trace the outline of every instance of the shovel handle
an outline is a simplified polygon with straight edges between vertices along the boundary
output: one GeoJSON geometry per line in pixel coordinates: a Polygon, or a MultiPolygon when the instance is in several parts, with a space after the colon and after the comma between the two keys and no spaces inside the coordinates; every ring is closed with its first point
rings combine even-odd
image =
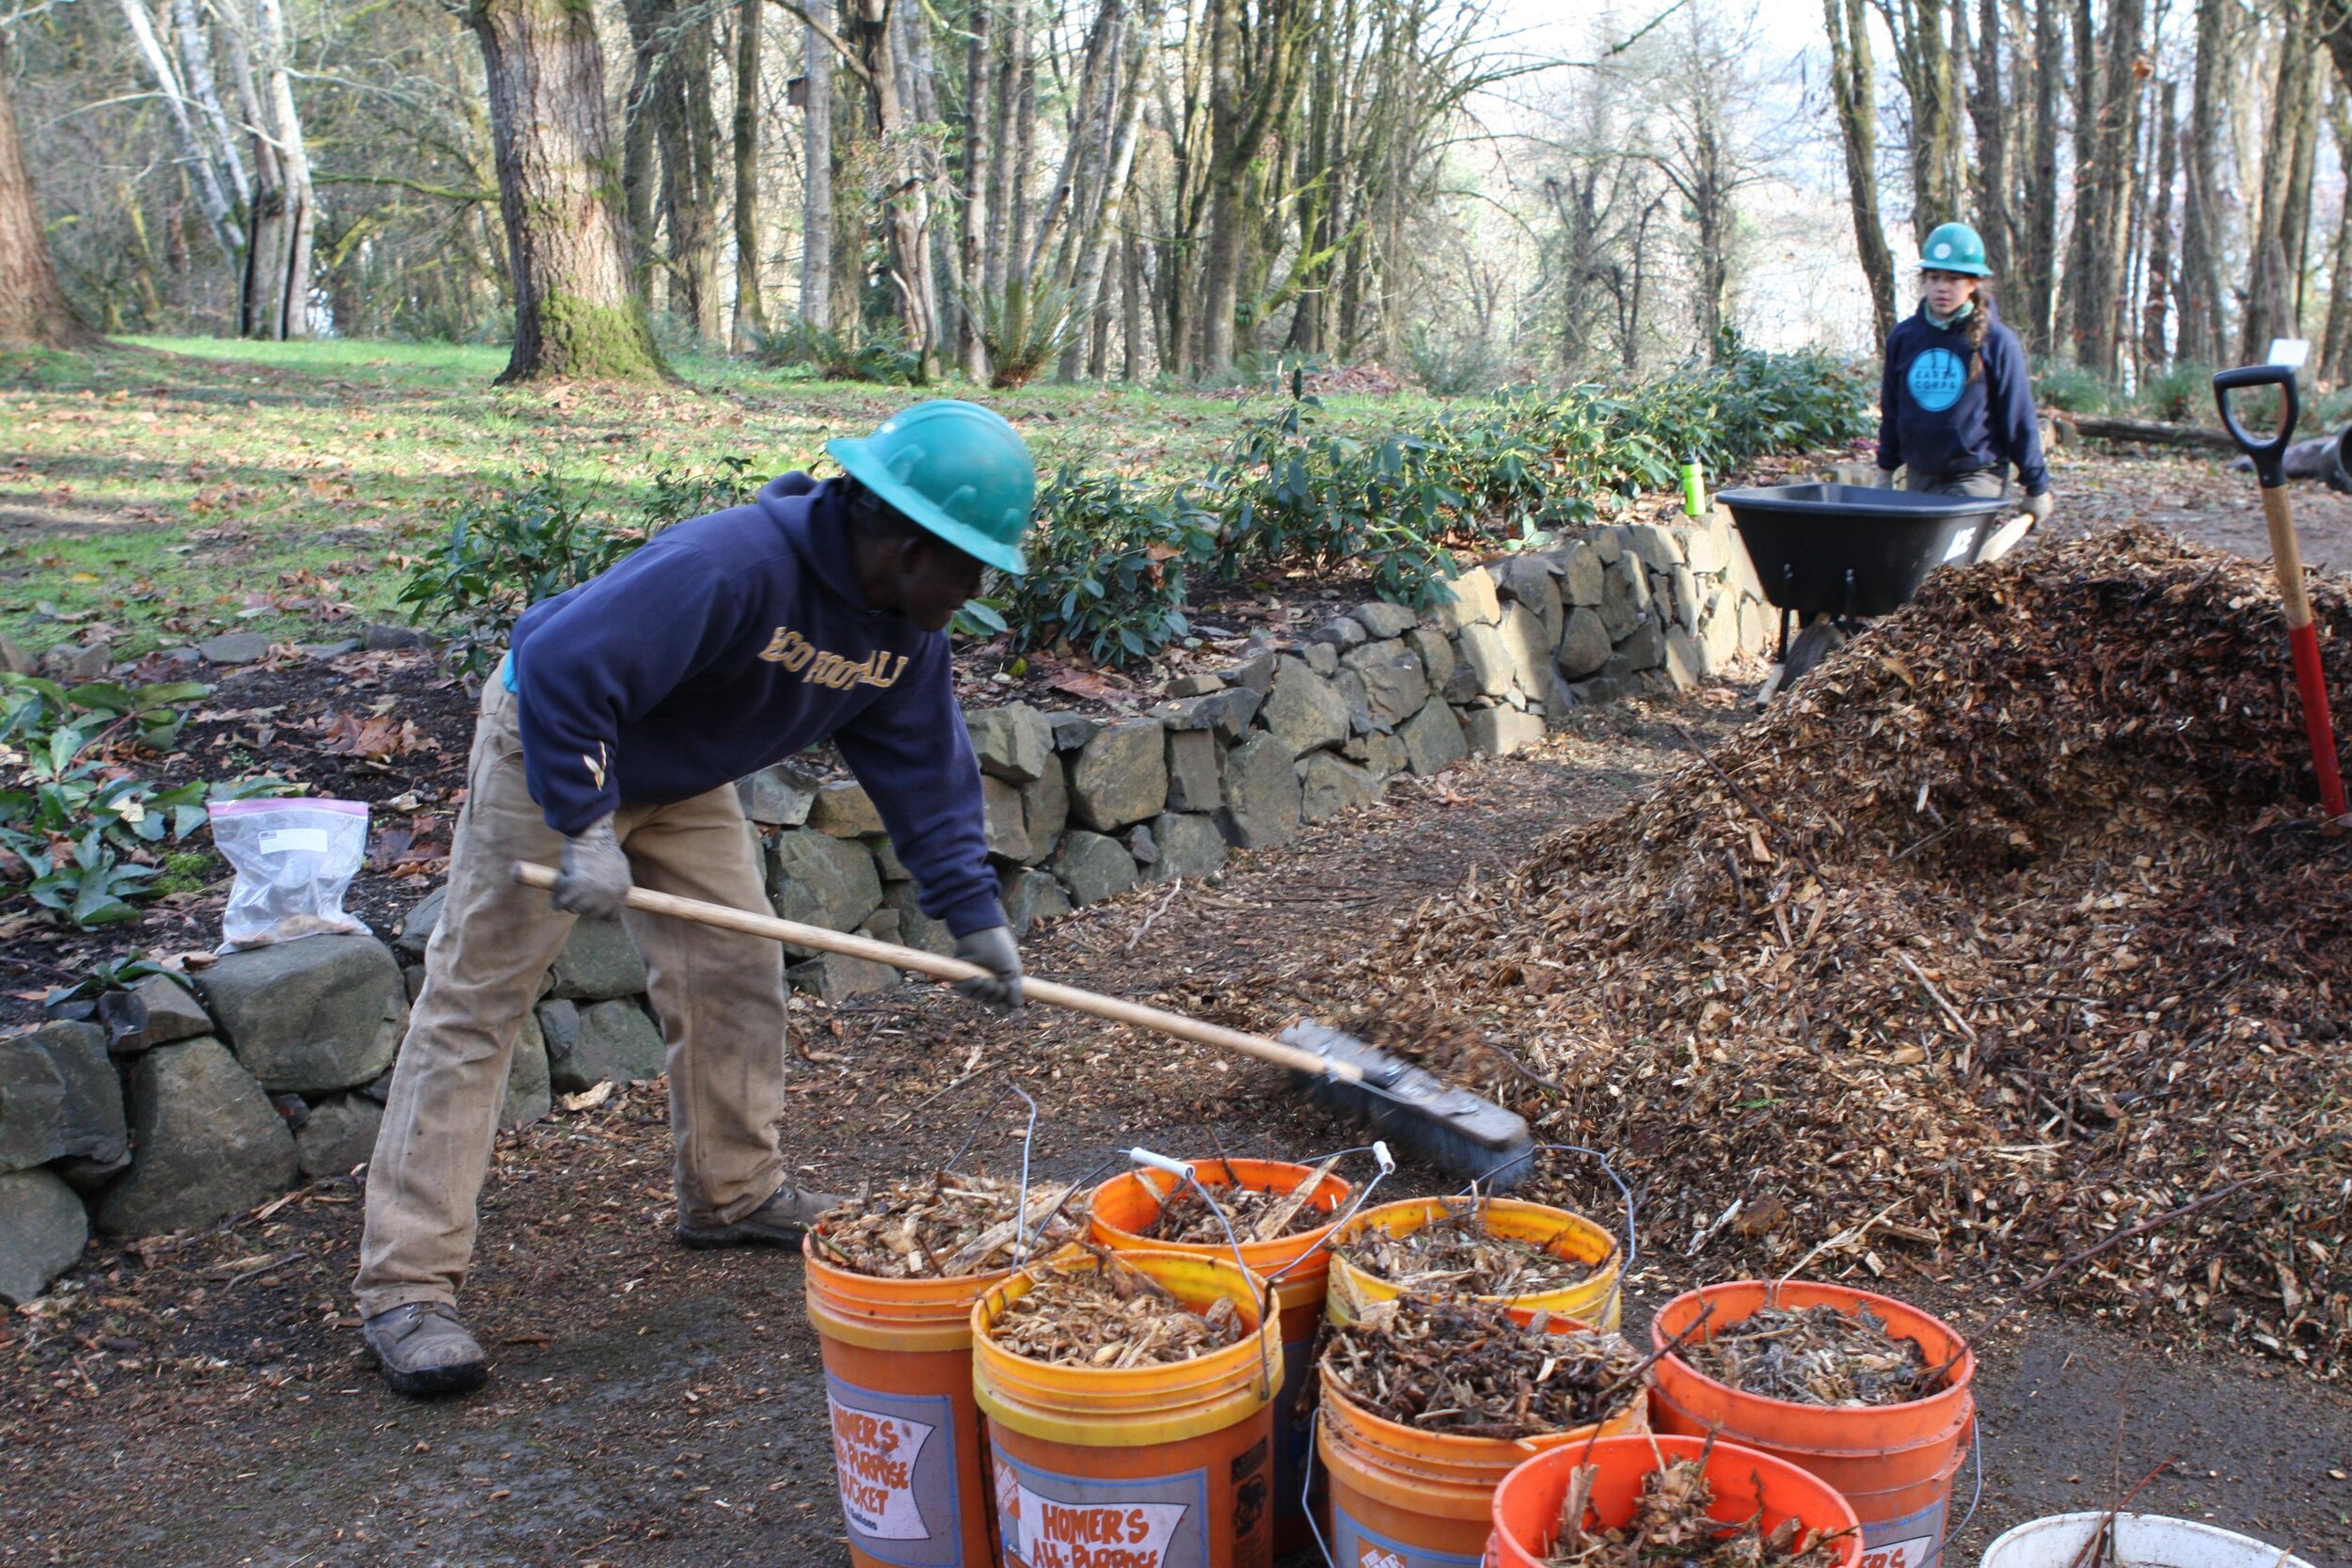
{"type": "MultiPolygon", "coordinates": [[[[920,973],[945,982],[993,976],[991,971],[966,961],[873,939],[656,891],[632,887],[625,900],[630,909],[920,973]]],[[[1303,1073],[1351,1083],[1363,1079],[1359,1068],[1272,1039],[1053,981],[1025,976],[1021,984],[1024,997],[1199,1044],[1230,1050],[1303,1073]]],[[[551,867],[517,862],[513,874],[517,883],[540,889],[553,889],[559,874],[551,867]]]]}
{"type": "Polygon", "coordinates": [[[2290,367],[2267,364],[2241,367],[2217,372],[2213,378],[2219,416],[2232,437],[2253,464],[2265,497],[2285,485],[2283,461],[2299,417],[2299,397],[2294,371],[2290,367]],[[2283,416],[2277,435],[2266,442],[2260,442],[2241,425],[2233,409],[2230,395],[2233,391],[2274,385],[2281,388],[2284,403],[2283,416]]]}

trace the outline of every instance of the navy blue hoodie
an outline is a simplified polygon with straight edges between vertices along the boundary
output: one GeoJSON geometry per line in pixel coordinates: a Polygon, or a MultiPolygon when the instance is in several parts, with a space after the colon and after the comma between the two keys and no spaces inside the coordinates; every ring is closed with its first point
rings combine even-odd
{"type": "Polygon", "coordinates": [[[954,696],[949,638],[866,605],[838,487],[795,472],[771,481],[753,502],[673,526],[599,578],[530,608],[513,628],[512,655],[527,782],[550,828],[572,836],[627,802],[662,804],[692,798],[830,737],[870,793],[899,858],[919,881],[921,909],[959,936],[1003,923],[995,879],[986,861],[980,772],[954,696]]]}
{"type": "Polygon", "coordinates": [[[1886,346],[1877,466],[1887,470],[1907,465],[1915,473],[1944,477],[2014,464],[2025,493],[2039,496],[2049,488],[2026,359],[2017,337],[1981,299],[1975,307],[1991,314],[1981,349],[1982,373],[1971,376],[1970,364],[1979,354],[1965,339],[1963,319],[1944,329],[1928,321],[1925,307],[1894,328],[1886,346]]]}

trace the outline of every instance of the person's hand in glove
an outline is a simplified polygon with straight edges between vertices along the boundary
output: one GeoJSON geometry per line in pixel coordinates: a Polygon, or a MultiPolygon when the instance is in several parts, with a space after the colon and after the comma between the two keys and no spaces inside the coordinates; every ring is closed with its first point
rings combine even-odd
{"type": "Polygon", "coordinates": [[[1882,467],[1875,469],[1875,481],[1874,487],[1890,490],[1896,488],[1896,469],[1882,467]]]}
{"type": "Polygon", "coordinates": [[[2020,504],[2020,511],[2026,515],[2030,517],[2037,526],[2048,519],[2054,509],[2054,497],[2047,491],[2026,497],[2020,504]]]}
{"type": "Polygon", "coordinates": [[[610,816],[565,841],[562,851],[560,874],[551,891],[551,901],[557,909],[591,919],[617,919],[632,884],[628,863],[616,837],[610,816]]]}
{"type": "Polygon", "coordinates": [[[956,940],[954,957],[990,971],[989,976],[976,976],[954,983],[953,989],[960,994],[997,1008],[1019,1009],[1023,1003],[1021,985],[1023,971],[1013,935],[1008,927],[998,926],[975,931],[956,940]]]}

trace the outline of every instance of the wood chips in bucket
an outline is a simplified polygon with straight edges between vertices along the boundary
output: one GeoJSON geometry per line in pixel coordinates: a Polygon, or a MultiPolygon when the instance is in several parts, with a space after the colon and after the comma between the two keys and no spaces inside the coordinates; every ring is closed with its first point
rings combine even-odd
{"type": "Polygon", "coordinates": [[[1588,1502],[1598,1470],[1582,1465],[1572,1471],[1554,1539],[1542,1560],[1545,1568],[1835,1568],[1837,1534],[1804,1528],[1795,1517],[1786,1519],[1769,1532],[1760,1530],[1754,1514],[1729,1526],[1713,1519],[1708,1511],[1714,1498],[1702,1459],[1667,1462],[1645,1477],[1632,1515],[1626,1525],[1611,1528],[1587,1528],[1588,1502]]]}
{"type": "Polygon", "coordinates": [[[1406,1292],[1422,1295],[1518,1297],[1561,1290],[1591,1278],[1596,1265],[1555,1255],[1535,1243],[1491,1234],[1486,1227],[1486,1207],[1483,1200],[1448,1200],[1443,1212],[1412,1230],[1394,1235],[1376,1226],[1368,1227],[1333,1250],[1368,1274],[1406,1292]]]}
{"type": "Polygon", "coordinates": [[[1308,1231],[1328,1223],[1332,1216],[1311,1199],[1338,1161],[1336,1156],[1313,1168],[1296,1186],[1282,1190],[1254,1188],[1244,1183],[1230,1163],[1205,1162],[1199,1168],[1199,1180],[1225,1215],[1222,1224],[1192,1182],[1180,1182],[1164,1200],[1152,1224],[1136,1233],[1153,1241],[1207,1244],[1226,1243],[1229,1224],[1233,1241],[1244,1243],[1265,1241],[1308,1231]]]}
{"type": "Polygon", "coordinates": [[[1115,1370],[1177,1364],[1231,1346],[1249,1332],[1235,1302],[1223,1296],[1198,1313],[1145,1274],[1110,1253],[1089,1247],[1092,1263],[1041,1271],[1034,1287],[1012,1302],[987,1332],[1006,1351],[1047,1365],[1115,1370]]]}
{"type": "Polygon", "coordinates": [[[1866,1305],[1851,1315],[1827,1303],[1798,1309],[1766,1307],[1739,1322],[1683,1346],[1677,1354],[1694,1369],[1728,1387],[1772,1399],[1820,1406],[1858,1407],[1897,1404],[1925,1397],[1941,1378],[1942,1369],[1931,1367],[1918,1341],[1895,1338],[1866,1305]]]}
{"type": "Polygon", "coordinates": [[[1614,1332],[1550,1333],[1541,1312],[1523,1326],[1502,1307],[1489,1303],[1397,1298],[1366,1307],[1353,1323],[1332,1328],[1321,1364],[1351,1401],[1384,1419],[1437,1433],[1508,1440],[1575,1430],[1612,1418],[1645,1396],[1645,1358],[1614,1332]]]}
{"type": "Polygon", "coordinates": [[[943,1171],[925,1177],[900,1178],[877,1189],[867,1182],[854,1197],[819,1216],[809,1231],[818,1253],[839,1268],[869,1276],[887,1278],[962,1277],[1013,1267],[1018,1237],[1028,1237],[1027,1256],[1049,1254],[1077,1235],[1076,1197],[1060,1184],[1031,1185],[1027,1211],[1017,1227],[1013,1220],[1020,1202],[1020,1185],[1011,1180],[943,1171]]]}

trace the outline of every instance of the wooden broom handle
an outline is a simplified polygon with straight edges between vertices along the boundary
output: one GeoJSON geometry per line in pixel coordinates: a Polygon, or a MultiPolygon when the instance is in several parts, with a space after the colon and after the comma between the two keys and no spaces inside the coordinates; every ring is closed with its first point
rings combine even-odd
{"type": "MultiPolygon", "coordinates": [[[[917,972],[946,982],[993,976],[993,972],[969,962],[873,939],[655,891],[632,888],[625,900],[630,909],[917,972]]],[[[1293,1070],[1350,1083],[1362,1081],[1359,1068],[1269,1038],[1078,988],[1025,975],[1021,984],[1025,998],[1196,1043],[1238,1052],[1293,1070]]],[[[551,890],[557,879],[556,870],[529,863],[516,863],[514,879],[527,886],[551,890]]]]}

